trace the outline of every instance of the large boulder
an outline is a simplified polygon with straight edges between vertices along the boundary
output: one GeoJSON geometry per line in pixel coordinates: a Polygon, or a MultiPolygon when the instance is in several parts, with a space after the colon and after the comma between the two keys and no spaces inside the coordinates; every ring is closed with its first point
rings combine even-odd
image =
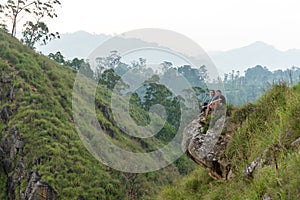
{"type": "Polygon", "coordinates": [[[216,120],[212,123],[207,131],[203,128],[204,124],[198,119],[196,119],[189,124],[184,130],[183,135],[182,148],[185,153],[193,160],[198,164],[208,170],[211,177],[215,179],[229,179],[230,165],[229,160],[225,157],[223,153],[226,148],[228,142],[230,138],[223,130],[225,123],[225,115],[216,120]]]}

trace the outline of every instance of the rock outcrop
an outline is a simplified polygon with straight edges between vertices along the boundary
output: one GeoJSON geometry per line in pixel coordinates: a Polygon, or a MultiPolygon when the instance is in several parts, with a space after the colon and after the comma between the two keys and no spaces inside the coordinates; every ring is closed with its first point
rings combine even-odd
{"type": "Polygon", "coordinates": [[[8,177],[7,189],[8,193],[8,198],[12,200],[18,199],[25,200],[55,200],[57,195],[53,188],[49,185],[41,181],[41,177],[36,170],[30,172],[26,172],[27,170],[24,161],[23,149],[25,144],[23,140],[20,136],[19,132],[16,126],[14,126],[9,130],[5,129],[3,134],[4,136],[1,141],[0,146],[0,156],[4,166],[4,169],[8,177]],[[27,180],[28,182],[27,186],[24,192],[20,194],[17,194],[16,190],[20,185],[22,180],[27,180]]]}
{"type": "MultiPolygon", "coordinates": [[[[25,165],[24,158],[24,154],[23,150],[25,145],[25,143],[21,136],[17,127],[15,125],[10,127],[6,127],[0,134],[0,161],[7,176],[7,185],[8,199],[11,200],[21,199],[22,200],[55,200],[57,195],[53,188],[49,185],[41,181],[41,177],[37,171],[32,171],[25,165]],[[21,182],[23,182],[26,181],[26,187],[24,191],[20,190],[21,182]]],[[[4,122],[8,125],[10,121],[14,114],[18,111],[19,105],[12,104],[15,97],[15,89],[13,86],[13,79],[11,75],[4,73],[0,76],[0,103],[6,106],[0,107],[0,123],[4,122]],[[8,102],[8,106],[4,104],[8,102]]]]}
{"type": "Polygon", "coordinates": [[[6,122],[8,121],[10,116],[12,115],[12,111],[10,106],[4,106],[4,107],[0,109],[0,119],[5,122],[6,122]]]}
{"type": "Polygon", "coordinates": [[[56,199],[57,194],[53,188],[49,185],[48,184],[41,181],[41,178],[37,171],[36,170],[31,172],[29,178],[29,182],[25,191],[21,196],[21,200],[52,200],[56,199]]]}
{"type": "Polygon", "coordinates": [[[210,128],[206,131],[204,131],[204,124],[200,121],[203,119],[196,119],[189,124],[185,129],[183,135],[182,148],[187,155],[198,164],[208,170],[211,177],[215,179],[228,179],[230,172],[230,164],[228,159],[224,157],[223,153],[230,138],[227,134],[222,133],[224,127],[225,121],[225,116],[223,116],[211,123],[210,128]]]}
{"type": "Polygon", "coordinates": [[[300,137],[298,138],[294,141],[291,143],[291,147],[294,147],[292,148],[300,146],[300,137]]]}
{"type": "Polygon", "coordinates": [[[0,144],[1,153],[0,157],[1,156],[5,171],[8,176],[8,184],[7,182],[8,190],[8,198],[11,199],[16,199],[16,195],[15,192],[16,188],[20,185],[21,181],[25,176],[25,166],[23,161],[22,152],[24,147],[24,143],[19,134],[18,130],[15,125],[9,130],[6,128],[3,133],[3,137],[0,144]]]}
{"type": "Polygon", "coordinates": [[[274,145],[264,150],[262,154],[254,159],[242,172],[245,180],[246,179],[251,178],[255,176],[257,172],[258,172],[263,168],[266,166],[269,166],[273,164],[276,168],[277,170],[278,168],[277,157],[277,153],[281,151],[282,150],[280,146],[278,145],[274,145]]]}

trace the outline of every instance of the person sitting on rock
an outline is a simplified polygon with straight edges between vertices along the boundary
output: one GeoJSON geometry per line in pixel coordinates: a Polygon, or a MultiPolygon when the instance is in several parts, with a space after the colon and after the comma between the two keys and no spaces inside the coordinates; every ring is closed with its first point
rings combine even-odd
{"type": "Polygon", "coordinates": [[[213,110],[216,112],[219,110],[223,109],[226,105],[226,99],[222,94],[221,90],[217,90],[216,93],[216,101],[213,106],[214,106],[213,110]]]}
{"type": "Polygon", "coordinates": [[[215,89],[214,91],[213,89],[209,91],[210,95],[210,99],[202,104],[201,111],[202,114],[208,113],[210,110],[211,108],[212,110],[212,104],[217,97],[215,94],[215,89]]]}

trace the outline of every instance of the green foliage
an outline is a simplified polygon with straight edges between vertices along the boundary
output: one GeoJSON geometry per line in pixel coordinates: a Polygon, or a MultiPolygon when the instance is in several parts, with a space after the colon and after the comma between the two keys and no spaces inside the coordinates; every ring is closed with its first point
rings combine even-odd
{"type": "Polygon", "coordinates": [[[79,71],[80,69],[80,73],[92,79],[96,78],[94,73],[89,63],[83,59],[75,58],[72,60],[65,60],[63,55],[59,51],[55,53],[56,54],[51,53],[47,56],[51,59],[62,65],[69,67],[71,67],[76,70],[79,71]]]}
{"type": "Polygon", "coordinates": [[[200,169],[195,173],[190,174],[172,187],[168,186],[158,197],[158,199],[262,199],[265,195],[271,197],[271,199],[299,199],[300,195],[299,185],[300,163],[299,147],[291,147],[291,143],[300,137],[299,115],[300,113],[300,84],[293,87],[289,87],[285,84],[280,84],[274,86],[255,103],[245,105],[240,108],[231,108],[229,120],[234,123],[237,128],[234,132],[233,136],[228,145],[225,154],[231,161],[231,168],[236,177],[226,181],[217,181],[209,179],[207,173],[204,169],[200,169]],[[264,164],[253,173],[252,177],[245,179],[242,172],[254,159],[263,156],[265,160],[264,164]]]}
{"type": "MultiPolygon", "coordinates": [[[[36,54],[29,48],[22,45],[15,39],[0,31],[0,79],[3,74],[8,74],[11,80],[10,84],[0,82],[0,109],[7,104],[15,110],[7,123],[0,120],[0,134],[2,139],[2,133],[5,128],[9,130],[15,124],[25,144],[22,154],[26,168],[25,175],[36,168],[44,181],[51,185],[58,194],[58,199],[76,199],[81,196],[90,199],[129,199],[133,197],[128,194],[129,189],[136,191],[136,198],[143,199],[150,199],[152,194],[157,194],[161,186],[171,184],[176,178],[180,177],[180,173],[185,174],[193,170],[196,165],[186,158],[159,171],[150,173],[140,174],[136,177],[110,169],[94,158],[85,148],[75,130],[72,113],[72,92],[74,81],[77,71],[64,65],[60,65],[41,55],[36,54]],[[14,100],[9,100],[9,93],[13,86],[15,94],[14,100]]],[[[112,116],[110,105],[111,89],[98,85],[95,102],[96,108],[96,113],[99,123],[112,142],[124,149],[135,152],[145,152],[154,150],[162,146],[163,142],[156,138],[137,139],[129,136],[116,126],[112,116]]],[[[147,116],[147,112],[133,103],[131,113],[139,124],[146,124],[148,119],[140,116],[147,116]]],[[[2,164],[0,164],[0,199],[6,199],[7,174],[3,170],[2,164]]],[[[26,188],[28,181],[25,176],[17,188],[16,192],[17,198],[26,188]]],[[[173,133],[173,126],[166,122],[165,133],[173,133]]],[[[87,76],[91,71],[87,68],[87,76]]],[[[13,162],[13,169],[17,163],[13,162]]]]}
{"type": "Polygon", "coordinates": [[[201,66],[200,69],[197,69],[193,68],[189,65],[185,65],[178,68],[178,72],[184,76],[188,81],[191,86],[196,86],[204,88],[206,87],[205,80],[208,79],[208,75],[207,70],[205,66],[201,66]]]}
{"type": "Polygon", "coordinates": [[[188,176],[181,179],[177,181],[175,186],[170,187],[168,185],[158,197],[157,199],[162,200],[183,200],[187,199],[191,200],[195,199],[203,199],[203,196],[208,192],[210,188],[209,184],[213,182],[212,178],[208,176],[207,171],[203,169],[199,168],[192,173],[188,176]]]}
{"type": "Polygon", "coordinates": [[[116,85],[120,79],[121,77],[117,75],[113,69],[108,69],[104,71],[99,78],[99,84],[100,84],[111,90],[113,90],[116,85]]]}
{"type": "Polygon", "coordinates": [[[24,44],[33,49],[35,48],[34,46],[37,42],[41,41],[42,43],[40,44],[45,45],[50,41],[56,38],[58,38],[60,37],[58,32],[54,33],[49,33],[49,31],[48,27],[44,22],[40,22],[34,23],[30,21],[28,21],[24,26],[25,30],[22,33],[23,37],[21,40],[24,44]]]}
{"type": "Polygon", "coordinates": [[[6,20],[2,20],[11,22],[11,35],[15,37],[17,30],[17,26],[20,18],[25,16],[30,21],[25,22],[24,26],[25,30],[24,29],[22,41],[28,46],[33,49],[36,42],[40,41],[44,44],[53,39],[59,37],[58,33],[49,33],[48,26],[44,21],[50,18],[51,19],[57,17],[56,8],[57,6],[61,5],[60,0],[8,0],[0,9],[4,12],[4,16],[8,19],[6,20]]]}
{"type": "Polygon", "coordinates": [[[283,70],[276,70],[271,72],[267,67],[263,67],[259,65],[255,66],[256,67],[249,68],[245,71],[245,75],[241,76],[239,71],[232,70],[232,72],[224,74],[224,78],[223,81],[225,89],[225,93],[227,98],[229,102],[235,105],[242,105],[248,103],[254,102],[259,99],[262,95],[274,85],[279,84],[285,83],[289,85],[293,85],[298,83],[300,74],[300,68],[294,66],[289,69],[283,70]]]}
{"type": "Polygon", "coordinates": [[[60,51],[56,52],[55,54],[51,53],[48,55],[49,58],[59,63],[60,64],[65,64],[66,61],[65,61],[64,57],[61,53],[60,51]]]}

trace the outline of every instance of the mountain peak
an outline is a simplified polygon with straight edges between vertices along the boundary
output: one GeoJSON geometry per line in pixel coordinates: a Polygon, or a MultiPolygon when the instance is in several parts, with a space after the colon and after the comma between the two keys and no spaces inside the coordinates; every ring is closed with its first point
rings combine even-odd
{"type": "Polygon", "coordinates": [[[250,48],[263,49],[274,49],[275,51],[275,47],[271,45],[261,41],[256,41],[246,46],[245,46],[238,49],[250,48]]]}
{"type": "Polygon", "coordinates": [[[262,41],[256,41],[251,44],[249,45],[255,45],[268,46],[272,46],[262,41]]]}
{"type": "Polygon", "coordinates": [[[300,51],[295,50],[291,51],[281,51],[275,48],[274,46],[261,41],[256,41],[246,46],[239,48],[233,49],[229,51],[216,53],[210,55],[212,59],[220,71],[225,72],[230,71],[233,69],[243,71],[250,67],[257,65],[267,66],[271,70],[277,69],[282,68],[280,69],[285,69],[292,66],[300,66],[300,51]]]}

